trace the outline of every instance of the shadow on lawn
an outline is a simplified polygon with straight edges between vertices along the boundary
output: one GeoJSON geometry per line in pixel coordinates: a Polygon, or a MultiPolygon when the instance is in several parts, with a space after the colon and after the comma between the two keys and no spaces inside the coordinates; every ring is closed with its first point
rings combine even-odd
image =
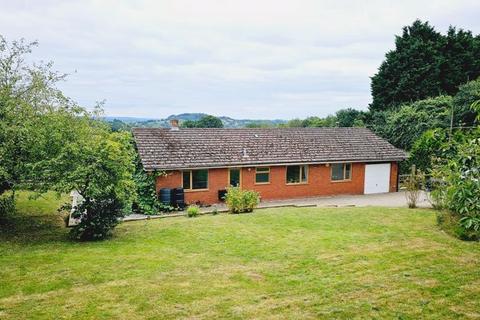
{"type": "Polygon", "coordinates": [[[16,215],[0,218],[0,241],[7,241],[25,244],[39,244],[60,241],[68,241],[68,229],[66,228],[61,216],[59,215],[30,215],[26,216],[22,215],[16,215]]]}

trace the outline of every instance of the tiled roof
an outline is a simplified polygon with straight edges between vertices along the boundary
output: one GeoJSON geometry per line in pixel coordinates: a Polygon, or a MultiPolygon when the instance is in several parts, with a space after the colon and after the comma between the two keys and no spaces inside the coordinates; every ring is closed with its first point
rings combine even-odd
{"type": "Polygon", "coordinates": [[[268,164],[309,163],[316,163],[342,161],[397,161],[406,159],[406,153],[364,128],[247,128],[241,129],[189,128],[174,130],[159,128],[134,128],[133,132],[140,157],[145,170],[161,170],[255,165],[268,164]]]}

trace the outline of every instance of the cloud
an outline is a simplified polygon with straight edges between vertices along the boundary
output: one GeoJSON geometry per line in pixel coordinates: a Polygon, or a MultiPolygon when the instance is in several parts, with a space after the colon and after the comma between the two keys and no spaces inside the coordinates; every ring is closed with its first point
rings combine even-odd
{"type": "Polygon", "coordinates": [[[366,108],[370,101],[369,82],[385,55],[394,46],[394,34],[401,34],[401,28],[417,18],[429,21],[443,32],[452,24],[480,33],[480,21],[476,15],[480,10],[479,1],[265,1],[233,1],[225,0],[181,1],[14,1],[0,0],[0,31],[10,40],[22,37],[39,40],[40,46],[33,54],[32,59],[54,60],[57,70],[71,74],[66,83],[60,84],[65,93],[87,107],[93,106],[96,101],[106,99],[106,112],[111,115],[121,115],[162,117],[181,112],[200,112],[244,118],[280,118],[303,117],[311,115],[323,116],[345,107],[366,108]]]}

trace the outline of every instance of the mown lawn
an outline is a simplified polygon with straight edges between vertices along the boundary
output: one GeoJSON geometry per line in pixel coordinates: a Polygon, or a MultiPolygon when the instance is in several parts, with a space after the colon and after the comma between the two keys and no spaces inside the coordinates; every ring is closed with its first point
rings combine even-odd
{"type": "Polygon", "coordinates": [[[196,218],[175,218],[125,223],[119,227],[111,240],[94,243],[75,243],[67,241],[61,219],[54,211],[61,201],[51,198],[51,206],[46,205],[37,212],[35,207],[21,203],[20,223],[30,222],[31,227],[15,227],[15,221],[2,231],[0,241],[0,319],[135,319],[190,318],[205,319],[226,318],[243,319],[354,318],[401,319],[480,318],[480,244],[459,241],[440,231],[435,224],[435,212],[428,210],[369,208],[298,208],[258,210],[252,214],[207,216],[196,218]],[[29,233],[15,237],[13,231],[29,233]]]}

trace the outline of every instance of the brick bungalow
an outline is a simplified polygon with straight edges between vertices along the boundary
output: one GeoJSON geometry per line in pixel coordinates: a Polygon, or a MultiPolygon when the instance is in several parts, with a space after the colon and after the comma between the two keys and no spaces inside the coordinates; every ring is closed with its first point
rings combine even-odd
{"type": "Polygon", "coordinates": [[[196,128],[179,128],[175,121],[170,128],[137,128],[133,130],[137,148],[144,168],[148,171],[164,171],[167,175],[158,177],[156,183],[157,192],[162,188],[185,188],[185,203],[213,204],[219,202],[219,191],[231,185],[259,192],[262,199],[279,199],[346,194],[359,194],[393,192],[397,191],[398,171],[398,162],[406,159],[406,154],[365,128],[251,128],[238,129],[196,128]]]}

